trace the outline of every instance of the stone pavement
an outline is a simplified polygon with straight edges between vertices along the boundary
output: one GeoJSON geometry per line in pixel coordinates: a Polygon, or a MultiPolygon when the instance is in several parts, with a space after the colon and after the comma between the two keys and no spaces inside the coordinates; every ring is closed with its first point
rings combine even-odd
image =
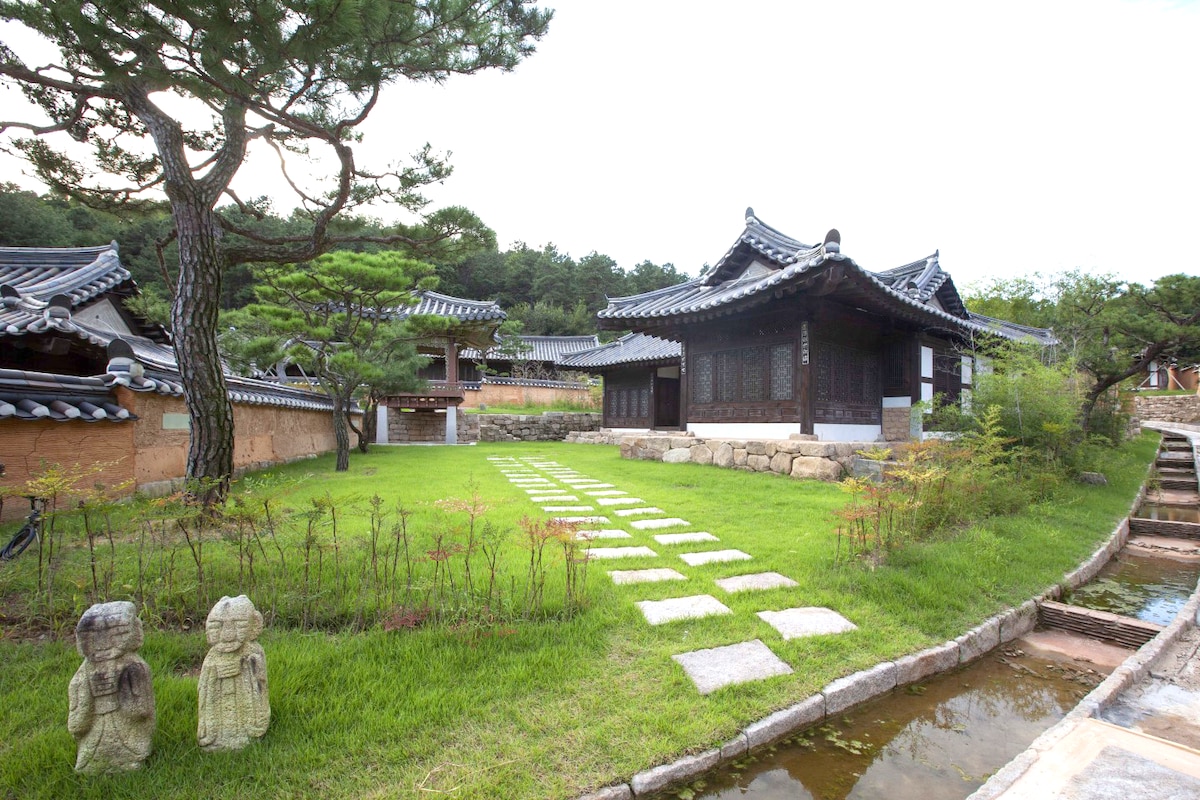
{"type": "MultiPolygon", "coordinates": [[[[681,584],[677,596],[634,601],[650,626],[736,613],[713,595],[703,593],[709,584],[727,594],[797,588],[797,581],[776,572],[747,572],[742,562],[753,562],[753,555],[737,549],[713,547],[721,538],[709,531],[691,530],[693,524],[619,488],[583,474],[570,467],[544,458],[491,456],[487,458],[517,487],[529,493],[529,499],[560,520],[577,524],[604,526],[579,530],[576,538],[587,541],[590,559],[656,559],[662,556],[652,543],[695,572],[668,568],[612,569],[608,574],[616,585],[635,585],[670,582],[681,584]],[[626,546],[595,546],[593,540],[630,540],[626,546]],[[597,511],[597,515],[561,516],[565,512],[597,511]]],[[[793,673],[791,667],[779,658],[761,638],[672,655],[702,695],[726,686],[793,673]]],[[[838,634],[858,627],[831,609],[799,606],[782,609],[764,609],[754,612],[764,625],[763,634],[769,641],[777,636],[780,641],[805,636],[838,634]]]]}

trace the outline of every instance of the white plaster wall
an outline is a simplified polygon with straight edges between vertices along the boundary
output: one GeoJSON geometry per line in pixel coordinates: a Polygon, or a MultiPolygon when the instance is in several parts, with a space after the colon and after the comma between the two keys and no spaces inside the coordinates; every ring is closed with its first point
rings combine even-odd
{"type": "Polygon", "coordinates": [[[687,431],[700,438],[735,439],[786,439],[792,434],[797,434],[801,432],[799,423],[688,423],[687,431]]]}
{"type": "Polygon", "coordinates": [[[814,433],[820,441],[843,442],[874,442],[882,436],[882,425],[819,424],[814,424],[814,433]]]}
{"type": "Polygon", "coordinates": [[[903,396],[901,397],[886,397],[882,398],[882,408],[911,408],[912,404],[912,399],[908,396],[903,396]]]}
{"type": "Polygon", "coordinates": [[[375,444],[388,444],[388,407],[384,405],[377,406],[376,437],[375,444]]]}

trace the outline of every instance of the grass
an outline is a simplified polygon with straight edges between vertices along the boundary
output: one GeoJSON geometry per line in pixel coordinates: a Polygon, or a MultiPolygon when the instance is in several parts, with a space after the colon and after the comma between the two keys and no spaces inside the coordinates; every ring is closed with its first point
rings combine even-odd
{"type": "MultiPolygon", "coordinates": [[[[82,777],[73,773],[74,743],[65,728],[66,685],[80,661],[69,641],[0,641],[0,798],[184,798],[349,797],[567,798],[629,776],[644,768],[727,741],[744,724],[808,696],[834,678],[957,636],[1001,608],[1017,604],[1058,581],[1112,531],[1144,479],[1156,442],[1148,435],[1114,456],[1108,468],[1109,487],[1071,485],[1055,501],[954,535],[910,545],[876,569],[834,565],[833,512],[847,500],[837,486],[705,467],[621,460],[615,447],[522,443],[456,448],[384,448],[352,460],[350,473],[334,474],[328,457],[278,471],[294,478],[293,503],[315,496],[378,493],[413,503],[460,495],[469,477],[496,507],[488,516],[507,526],[538,507],[486,460],[486,456],[545,456],[616,486],[721,537],[715,548],[739,548],[755,556],[748,562],[690,568],[675,556],[684,548],[657,545],[642,531],[626,542],[653,545],[661,557],[621,561],[619,569],[670,565],[688,576],[688,584],[614,586],[604,573],[613,562],[594,562],[588,574],[589,608],[568,621],[536,620],[497,627],[435,626],[412,631],[347,633],[269,629],[265,634],[273,717],[266,739],[239,754],[202,754],[195,744],[197,670],[206,648],[200,630],[149,632],[141,652],[153,668],[159,723],[154,752],[140,774],[82,777]],[[795,669],[795,674],[699,695],[670,655],[759,637],[795,669]],[[860,626],[851,633],[785,642],[754,613],[797,605],[828,605],[860,626]],[[733,615],[648,627],[633,602],[702,592],[716,595],[734,611],[733,615]],[[715,576],[775,570],[798,580],[799,588],[727,596],[711,585],[715,576]]],[[[0,566],[0,594],[10,595],[17,584],[18,562],[0,566]]]]}

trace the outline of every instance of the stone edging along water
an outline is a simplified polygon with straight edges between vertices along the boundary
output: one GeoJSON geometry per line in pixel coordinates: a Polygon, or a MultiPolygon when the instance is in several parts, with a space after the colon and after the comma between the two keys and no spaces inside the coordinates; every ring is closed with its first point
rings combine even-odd
{"type": "MultiPolygon", "coordinates": [[[[1072,590],[1091,580],[1129,540],[1128,513],[1109,537],[1091,556],[1059,583],[1017,607],[994,616],[951,641],[834,680],[812,696],[746,726],[735,737],[723,745],[636,773],[629,781],[580,796],[577,800],[624,800],[649,795],[699,778],[717,767],[743,757],[751,751],[807,729],[832,716],[901,687],[962,666],[1033,630],[1038,623],[1037,602],[1061,598],[1064,585],[1072,590]]],[[[1000,770],[967,800],[991,800],[1024,774],[1043,752],[1068,733],[1080,720],[1095,716],[1107,708],[1120,693],[1148,675],[1152,661],[1195,623],[1200,607],[1200,590],[1196,591],[1172,624],[1130,657],[1059,722],[1034,741],[1029,748],[1000,770]]],[[[1129,509],[1131,515],[1143,501],[1145,490],[1144,483],[1129,509]]]]}

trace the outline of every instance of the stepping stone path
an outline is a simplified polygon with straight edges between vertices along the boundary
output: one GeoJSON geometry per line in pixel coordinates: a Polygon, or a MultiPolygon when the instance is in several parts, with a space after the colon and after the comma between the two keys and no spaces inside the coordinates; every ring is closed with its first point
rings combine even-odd
{"type": "Polygon", "coordinates": [[[718,541],[718,537],[714,536],[710,533],[706,532],[692,532],[690,533],[658,534],[653,537],[658,543],[667,545],[672,544],[679,544],[706,541],[718,541]]]}
{"type": "Polygon", "coordinates": [[[648,623],[652,625],[657,625],[683,619],[692,619],[732,613],[730,609],[710,595],[699,595],[656,601],[644,601],[635,603],[640,608],[648,623]]]}
{"type": "Polygon", "coordinates": [[[833,634],[856,630],[857,626],[839,614],[827,608],[815,607],[787,609],[779,612],[765,611],[759,612],[758,616],[780,632],[785,640],[815,635],[833,634]]]}
{"type": "Polygon", "coordinates": [[[576,538],[581,540],[606,539],[631,538],[631,534],[618,529],[602,529],[600,530],[581,530],[576,532],[576,538]]]}
{"type": "Polygon", "coordinates": [[[629,570],[615,570],[608,573],[614,584],[629,584],[683,580],[687,580],[686,576],[672,569],[663,568],[659,569],[629,570]]]}
{"type": "MultiPolygon", "coordinates": [[[[665,516],[666,512],[616,486],[588,476],[562,464],[533,456],[519,458],[491,456],[487,457],[514,486],[522,489],[548,513],[595,510],[591,505],[561,505],[579,501],[580,493],[633,530],[633,534],[620,528],[598,528],[576,531],[575,538],[588,542],[587,554],[590,559],[658,558],[656,550],[635,541],[646,532],[671,528],[685,528],[685,532],[660,533],[651,538],[660,545],[683,546],[720,541],[719,537],[704,531],[686,531],[692,524],[683,518],[665,516]],[[592,541],[634,539],[630,546],[594,547],[592,541]]],[[[708,694],[725,686],[790,674],[794,671],[759,638],[745,642],[672,655],[702,695],[708,694]]],[[[797,607],[756,612],[758,617],[786,640],[806,636],[836,634],[857,629],[854,623],[829,608],[797,607]]],[[[690,596],[634,602],[650,625],[736,613],[710,594],[695,594],[690,596]]],[[[793,589],[800,586],[795,580],[773,571],[715,578],[712,583],[727,593],[793,589]]],[[[673,568],[611,570],[607,573],[616,586],[689,581],[689,577],[673,568]]],[[[753,560],[753,556],[738,549],[679,552],[679,558],[690,567],[753,560]]],[[[552,516],[557,523],[611,525],[607,516],[552,516]]]]}
{"type": "Polygon", "coordinates": [[[740,550],[719,550],[679,554],[682,560],[691,566],[696,566],[711,563],[717,563],[741,560],[751,560],[752,556],[740,550]]]}
{"type": "Polygon", "coordinates": [[[702,695],[706,695],[724,686],[793,673],[792,668],[776,656],[760,639],[747,642],[674,655],[672,659],[679,663],[702,695]]]}
{"type": "Polygon", "coordinates": [[[716,580],[715,583],[724,590],[731,593],[754,590],[762,590],[785,587],[794,587],[799,585],[796,581],[774,572],[769,572],[744,575],[716,580]]]}
{"type": "Polygon", "coordinates": [[[608,559],[632,557],[657,557],[657,553],[648,547],[642,546],[632,547],[592,548],[588,549],[588,557],[598,559],[608,559]]]}

